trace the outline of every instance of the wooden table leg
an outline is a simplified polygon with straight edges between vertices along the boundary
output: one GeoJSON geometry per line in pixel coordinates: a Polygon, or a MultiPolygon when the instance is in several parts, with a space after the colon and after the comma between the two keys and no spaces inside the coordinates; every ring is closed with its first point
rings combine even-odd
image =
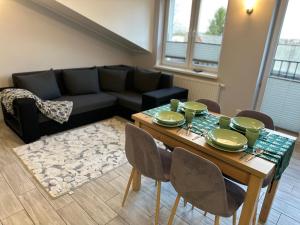
{"type": "Polygon", "coordinates": [[[132,190],[134,191],[138,191],[140,190],[141,182],[141,173],[139,171],[135,170],[133,176],[132,190]]]}
{"type": "Polygon", "coordinates": [[[276,180],[269,184],[266,194],[265,195],[265,196],[261,211],[260,213],[259,220],[261,223],[265,223],[267,221],[269,213],[270,213],[271,207],[277,190],[279,182],[279,180],[276,180]]]}
{"type": "Polygon", "coordinates": [[[248,225],[252,223],[252,221],[256,205],[258,201],[260,192],[262,185],[263,179],[261,178],[259,178],[253,175],[251,175],[249,181],[247,190],[244,203],[241,214],[239,222],[239,225],[248,225]]]}

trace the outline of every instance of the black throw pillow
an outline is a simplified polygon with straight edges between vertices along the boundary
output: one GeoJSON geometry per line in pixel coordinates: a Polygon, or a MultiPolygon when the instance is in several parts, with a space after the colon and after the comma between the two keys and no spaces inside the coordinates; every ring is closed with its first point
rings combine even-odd
{"type": "Polygon", "coordinates": [[[59,88],[57,82],[55,74],[53,70],[48,71],[35,73],[27,75],[25,75],[13,76],[14,82],[17,88],[27,89],[39,97],[44,100],[49,100],[57,98],[61,96],[61,93],[59,88]]]}
{"type": "Polygon", "coordinates": [[[125,91],[126,83],[127,71],[122,70],[110,69],[99,68],[99,75],[100,85],[101,89],[106,91],[121,92],[125,91]]]}
{"type": "Polygon", "coordinates": [[[96,68],[92,68],[94,69],[74,69],[64,70],[63,73],[63,78],[66,89],[68,93],[72,95],[89,94],[97,93],[100,91],[99,87],[98,76],[98,72],[96,68]]]}
{"type": "Polygon", "coordinates": [[[138,68],[135,70],[134,81],[134,86],[135,90],[142,93],[152,91],[157,89],[158,87],[161,75],[161,73],[159,72],[144,70],[138,68]]]}

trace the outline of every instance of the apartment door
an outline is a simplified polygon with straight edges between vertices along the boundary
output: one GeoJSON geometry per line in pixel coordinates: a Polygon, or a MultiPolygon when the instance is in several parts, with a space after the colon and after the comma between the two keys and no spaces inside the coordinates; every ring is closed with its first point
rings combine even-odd
{"type": "Polygon", "coordinates": [[[272,117],[277,127],[296,132],[300,132],[300,28],[298,24],[300,20],[300,15],[299,11],[300,7],[300,0],[290,0],[288,1],[282,1],[277,16],[277,20],[274,31],[273,40],[271,46],[270,55],[267,63],[270,68],[265,74],[264,85],[264,91],[260,99],[260,111],[264,112],[272,117]],[[277,33],[277,38],[275,37],[277,33]],[[279,32],[280,34],[278,39],[279,32]]]}

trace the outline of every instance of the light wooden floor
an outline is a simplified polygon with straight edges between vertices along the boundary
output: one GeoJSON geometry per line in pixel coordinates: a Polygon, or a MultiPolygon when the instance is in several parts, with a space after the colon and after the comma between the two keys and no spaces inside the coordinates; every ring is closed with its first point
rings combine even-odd
{"type": "MultiPolygon", "coordinates": [[[[11,149],[23,143],[2,123],[0,123],[0,225],[29,225],[33,224],[50,225],[70,224],[83,225],[105,224],[114,225],[130,224],[139,225],[144,225],[153,224],[154,219],[155,199],[155,186],[154,181],[144,178],[142,181],[142,190],[138,193],[130,192],[129,196],[124,208],[121,207],[121,201],[127,180],[131,169],[128,164],[118,168],[91,182],[75,190],[73,195],[66,195],[54,200],[50,199],[46,192],[41,189],[38,184],[22,165],[12,152],[11,149]]],[[[289,167],[285,172],[281,183],[267,224],[272,225],[293,225],[300,224],[300,146],[297,146],[297,150],[294,154],[289,167]]],[[[174,224],[180,224],[184,225],[189,224],[213,224],[213,215],[204,216],[202,211],[197,209],[191,210],[191,206],[183,207],[182,201],[177,211],[177,215],[174,224]]],[[[162,187],[160,224],[166,224],[171,208],[176,196],[175,192],[169,183],[164,183],[162,187]]],[[[222,219],[222,224],[231,224],[231,218],[222,219]]]]}

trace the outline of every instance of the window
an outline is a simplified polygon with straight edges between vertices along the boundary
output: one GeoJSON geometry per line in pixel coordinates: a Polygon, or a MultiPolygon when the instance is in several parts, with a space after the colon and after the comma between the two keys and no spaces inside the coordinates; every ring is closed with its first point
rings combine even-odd
{"type": "Polygon", "coordinates": [[[164,42],[162,60],[162,64],[199,71],[217,71],[222,43],[222,39],[225,21],[228,0],[168,0],[164,34],[164,42]]]}

